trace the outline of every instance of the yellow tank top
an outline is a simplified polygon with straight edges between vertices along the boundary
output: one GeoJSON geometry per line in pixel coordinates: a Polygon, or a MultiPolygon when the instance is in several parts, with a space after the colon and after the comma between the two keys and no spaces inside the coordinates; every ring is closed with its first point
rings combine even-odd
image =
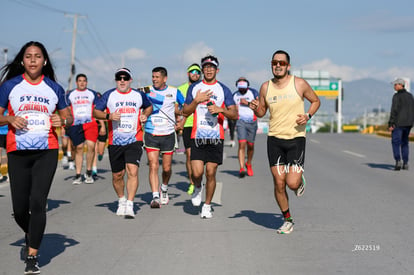
{"type": "Polygon", "coordinates": [[[266,102],[270,112],[269,129],[268,136],[274,136],[281,139],[292,139],[298,137],[304,137],[306,134],[306,125],[298,125],[296,121],[298,114],[304,114],[304,102],[303,97],[300,96],[296,90],[295,85],[295,77],[291,76],[289,83],[285,88],[281,89],[276,88],[271,80],[269,80],[266,95],[266,102]]]}

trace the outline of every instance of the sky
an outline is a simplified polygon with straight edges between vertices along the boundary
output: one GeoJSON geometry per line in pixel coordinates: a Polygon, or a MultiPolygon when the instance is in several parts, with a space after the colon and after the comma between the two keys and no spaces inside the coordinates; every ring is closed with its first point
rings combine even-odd
{"type": "Polygon", "coordinates": [[[6,58],[10,62],[25,43],[32,40],[39,41],[46,46],[60,84],[67,90],[69,78],[75,14],[77,18],[75,57],[76,73],[88,74],[90,88],[103,92],[115,86],[114,73],[117,68],[124,67],[131,69],[134,78],[133,87],[151,85],[151,70],[157,66],[167,67],[169,85],[178,86],[187,80],[186,69],[191,63],[200,62],[201,57],[210,54],[217,56],[220,62],[218,79],[234,91],[236,79],[242,76],[247,77],[252,87],[259,89],[262,83],[271,78],[270,61],[273,53],[281,48],[291,55],[291,70],[327,71],[331,77],[339,78],[346,82],[366,78],[372,78],[388,82],[398,77],[407,77],[414,81],[414,0],[349,0],[345,1],[319,0],[310,1],[304,0],[287,1],[267,0],[246,1],[242,0],[172,1],[125,0],[121,1],[59,0],[0,0],[0,50],[2,65],[6,58]]]}

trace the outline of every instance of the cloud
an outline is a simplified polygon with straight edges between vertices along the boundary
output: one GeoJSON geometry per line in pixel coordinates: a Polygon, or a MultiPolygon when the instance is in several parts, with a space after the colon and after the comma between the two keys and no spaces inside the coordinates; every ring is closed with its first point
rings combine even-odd
{"type": "Polygon", "coordinates": [[[185,49],[181,58],[181,59],[185,64],[198,63],[200,62],[201,58],[207,55],[208,54],[214,54],[214,50],[203,42],[198,42],[196,43],[191,45],[185,49]]]}
{"type": "Polygon", "coordinates": [[[374,67],[363,68],[359,68],[343,65],[334,64],[330,59],[326,58],[327,59],[318,60],[311,63],[300,66],[300,69],[314,71],[327,71],[331,77],[343,79],[341,80],[346,81],[352,81],[367,78],[372,78],[388,82],[391,81],[397,77],[406,77],[414,80],[414,67],[392,67],[385,70],[380,70],[374,67]]]}
{"type": "Polygon", "coordinates": [[[145,51],[141,49],[135,48],[131,48],[129,49],[123,53],[122,54],[124,58],[131,60],[139,60],[147,58],[147,55],[145,51]]]}

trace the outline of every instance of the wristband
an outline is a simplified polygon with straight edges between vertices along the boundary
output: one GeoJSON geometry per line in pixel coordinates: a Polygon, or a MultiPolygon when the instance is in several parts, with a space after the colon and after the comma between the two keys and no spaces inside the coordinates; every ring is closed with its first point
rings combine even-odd
{"type": "Polygon", "coordinates": [[[107,113],[106,115],[106,119],[109,120],[110,118],[110,114],[107,113]]]}

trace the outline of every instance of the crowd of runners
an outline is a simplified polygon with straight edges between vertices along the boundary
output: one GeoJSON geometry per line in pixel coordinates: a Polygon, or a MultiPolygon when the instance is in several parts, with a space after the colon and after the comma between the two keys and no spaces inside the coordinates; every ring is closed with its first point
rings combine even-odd
{"type": "Polygon", "coordinates": [[[274,195],[285,222],[276,232],[282,234],[292,233],[294,223],[289,208],[287,186],[299,197],[304,193],[306,183],[303,176],[305,151],[305,126],[320,106],[320,101],[308,83],[303,79],[290,75],[290,55],[281,49],[272,55],[271,66],[273,78],[263,83],[259,91],[251,88],[248,78],[240,77],[235,83],[237,90],[233,91],[216,78],[219,71],[218,57],[208,55],[187,68],[188,81],[177,88],[167,84],[168,76],[167,68],[161,67],[152,68],[152,86],[132,88],[133,74],[128,68],[116,69],[114,75],[115,86],[102,94],[88,88],[87,74],[76,75],[76,88],[66,92],[56,81],[54,71],[46,49],[41,43],[32,41],[25,44],[13,60],[2,68],[0,88],[0,126],[8,125],[6,140],[3,145],[7,150],[8,163],[14,218],[25,234],[26,274],[39,274],[37,255],[46,224],[46,202],[57,166],[60,144],[63,151],[62,164],[74,172],[73,184],[92,184],[97,178],[97,166],[107,148],[112,176],[112,182],[118,202],[116,215],[128,218],[135,218],[133,202],[139,186],[138,175],[142,154],[146,152],[149,168],[148,180],[152,193],[151,208],[158,208],[169,203],[168,186],[172,171],[173,154],[178,147],[178,137],[182,138],[186,157],[186,169],[189,183],[187,192],[194,207],[200,207],[200,217],[207,220],[213,217],[211,204],[216,186],[217,167],[222,164],[225,133],[224,122],[228,120],[231,130],[231,146],[235,145],[232,131],[237,130],[238,147],[239,177],[253,176],[253,157],[258,117],[263,117],[269,109],[270,117],[267,145],[269,165],[273,177],[274,195]],[[304,99],[311,104],[305,113],[304,99]]]}

